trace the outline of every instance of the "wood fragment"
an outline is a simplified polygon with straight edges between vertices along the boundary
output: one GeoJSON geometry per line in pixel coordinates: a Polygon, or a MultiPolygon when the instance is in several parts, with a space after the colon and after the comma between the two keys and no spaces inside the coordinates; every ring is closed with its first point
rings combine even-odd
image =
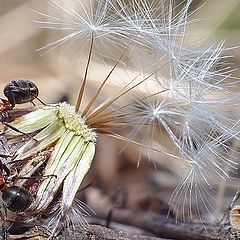
{"type": "MultiPolygon", "coordinates": [[[[188,239],[195,240],[214,240],[218,239],[229,240],[235,240],[240,239],[240,233],[232,228],[228,219],[224,224],[212,224],[199,222],[185,223],[176,222],[175,219],[168,218],[150,212],[134,211],[122,209],[115,209],[112,214],[112,221],[122,223],[140,228],[154,234],[159,237],[177,240],[184,240],[188,239]]],[[[106,219],[106,211],[103,209],[94,209],[97,216],[103,219],[106,219]]]]}

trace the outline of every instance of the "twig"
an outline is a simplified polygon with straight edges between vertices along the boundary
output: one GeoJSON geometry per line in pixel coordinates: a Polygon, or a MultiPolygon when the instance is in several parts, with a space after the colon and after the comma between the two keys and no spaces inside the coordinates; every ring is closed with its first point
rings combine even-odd
{"type": "MultiPolygon", "coordinates": [[[[195,223],[176,223],[175,219],[169,219],[165,217],[152,213],[148,212],[137,211],[123,210],[115,209],[112,214],[112,221],[114,221],[138,227],[154,234],[159,237],[165,238],[169,238],[177,240],[184,240],[188,239],[195,240],[212,240],[221,239],[232,240],[239,239],[240,234],[232,229],[228,221],[223,225],[218,224],[214,225],[207,223],[206,224],[201,222],[195,223]]],[[[106,219],[106,211],[103,209],[94,209],[98,217],[106,219]]]]}

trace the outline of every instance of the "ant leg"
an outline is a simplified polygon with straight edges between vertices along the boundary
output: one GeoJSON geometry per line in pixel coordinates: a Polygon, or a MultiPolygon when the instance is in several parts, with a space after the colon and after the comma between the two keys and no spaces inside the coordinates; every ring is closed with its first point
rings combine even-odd
{"type": "Polygon", "coordinates": [[[36,98],[42,105],[46,106],[46,105],[40,98],[36,97],[36,98]]]}
{"type": "MultiPolygon", "coordinates": [[[[42,100],[37,97],[34,98],[37,99],[42,105],[47,106],[47,104],[45,104],[42,100]]],[[[34,105],[32,106],[36,106],[36,105],[32,100],[31,103],[34,105]]]]}
{"type": "MultiPolygon", "coordinates": [[[[0,154],[0,157],[4,158],[11,157],[13,156],[10,155],[0,154]]],[[[0,169],[1,171],[1,166],[0,169]]]]}
{"type": "Polygon", "coordinates": [[[28,136],[28,137],[33,139],[33,140],[37,142],[39,141],[35,139],[29,134],[25,133],[20,130],[5,122],[2,122],[4,125],[8,127],[14,131],[15,131],[22,134],[23,135],[28,136]]]}
{"type": "Polygon", "coordinates": [[[33,106],[35,106],[37,105],[32,101],[31,102],[33,106]]]}
{"type": "Polygon", "coordinates": [[[16,177],[16,179],[35,179],[44,178],[53,177],[57,178],[57,175],[51,174],[53,175],[46,175],[40,176],[42,175],[38,176],[24,177],[16,177]]]}
{"type": "Polygon", "coordinates": [[[2,163],[1,159],[0,162],[0,171],[2,175],[4,170],[7,176],[11,175],[10,174],[10,171],[8,167],[7,168],[6,164],[2,163]]]}
{"type": "Polygon", "coordinates": [[[4,125],[8,127],[14,131],[15,131],[24,135],[25,135],[32,137],[28,134],[23,132],[9,124],[5,122],[3,122],[4,125]]]}
{"type": "MultiPolygon", "coordinates": [[[[3,158],[11,157],[11,156],[5,146],[5,142],[4,144],[3,140],[0,139],[0,157],[3,158]]],[[[0,170],[4,170],[1,168],[1,162],[0,165],[0,170]]]]}
{"type": "MultiPolygon", "coordinates": [[[[8,177],[9,175],[10,177],[10,170],[7,166],[7,165],[1,162],[2,168],[6,173],[8,177]]],[[[0,165],[0,167],[1,167],[1,166],[0,165]]]]}

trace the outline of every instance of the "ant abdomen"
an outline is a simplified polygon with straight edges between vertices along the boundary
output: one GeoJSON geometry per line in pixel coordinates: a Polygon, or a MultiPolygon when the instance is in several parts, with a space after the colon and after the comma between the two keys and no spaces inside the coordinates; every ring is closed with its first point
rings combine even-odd
{"type": "Polygon", "coordinates": [[[4,90],[4,94],[8,99],[12,106],[15,106],[15,104],[19,104],[31,102],[36,98],[38,97],[38,94],[39,92],[37,87],[32,81],[23,79],[17,79],[11,81],[5,86],[4,90]]]}
{"type": "Polygon", "coordinates": [[[13,212],[22,212],[24,211],[31,205],[32,201],[32,197],[30,193],[25,189],[19,186],[10,186],[2,193],[2,197],[4,204],[8,210],[12,211],[13,212]]]}

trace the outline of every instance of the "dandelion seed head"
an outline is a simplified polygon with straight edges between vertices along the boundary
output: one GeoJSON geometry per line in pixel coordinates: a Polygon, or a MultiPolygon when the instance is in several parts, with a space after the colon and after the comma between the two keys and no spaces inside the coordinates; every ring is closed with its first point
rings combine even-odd
{"type": "Polygon", "coordinates": [[[46,6],[51,8],[48,14],[40,11],[32,10],[38,16],[38,20],[34,22],[43,29],[50,29],[61,35],[58,39],[50,42],[38,50],[46,53],[56,48],[69,44],[75,51],[70,53],[77,53],[83,57],[87,48],[88,48],[91,37],[94,36],[95,40],[97,44],[94,44],[94,50],[97,55],[108,57],[112,54],[109,50],[109,46],[113,47],[116,45],[124,45],[126,44],[119,40],[123,38],[123,28],[119,22],[119,17],[113,13],[110,1],[100,0],[95,2],[84,0],[69,0],[65,1],[61,0],[46,0],[46,6]]]}
{"type": "Polygon", "coordinates": [[[65,102],[61,103],[59,103],[57,109],[58,107],[58,117],[63,120],[64,124],[66,128],[67,129],[75,132],[76,135],[83,136],[86,142],[93,141],[91,142],[96,142],[96,135],[94,131],[86,125],[84,119],[75,111],[75,107],[65,102]]]}

